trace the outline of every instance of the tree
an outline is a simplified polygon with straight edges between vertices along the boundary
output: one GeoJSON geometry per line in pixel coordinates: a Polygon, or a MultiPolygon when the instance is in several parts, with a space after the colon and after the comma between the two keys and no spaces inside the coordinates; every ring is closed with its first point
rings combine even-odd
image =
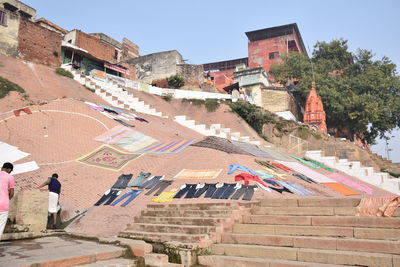
{"type": "Polygon", "coordinates": [[[282,56],[282,63],[273,65],[270,71],[277,81],[283,84],[294,80],[298,81],[298,85],[302,90],[303,98],[307,95],[311,87],[312,80],[315,79],[318,92],[322,99],[327,117],[328,128],[341,130],[347,133],[350,139],[357,135],[372,144],[377,136],[383,137],[388,132],[400,126],[400,79],[396,74],[396,66],[387,56],[379,60],[374,60],[374,55],[370,50],[358,49],[354,54],[348,51],[347,41],[341,39],[328,42],[317,42],[314,48],[311,59],[301,53],[290,53],[282,56]]]}
{"type": "Polygon", "coordinates": [[[179,88],[183,86],[184,84],[184,78],[181,76],[177,74],[175,75],[173,75],[167,78],[168,86],[171,88],[179,88]]]}

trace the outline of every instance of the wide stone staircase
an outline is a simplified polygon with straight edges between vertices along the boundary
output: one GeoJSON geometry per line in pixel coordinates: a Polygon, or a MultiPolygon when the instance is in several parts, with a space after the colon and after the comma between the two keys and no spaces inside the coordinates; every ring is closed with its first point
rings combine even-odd
{"type": "Polygon", "coordinates": [[[234,224],[232,232],[222,233],[221,242],[210,245],[210,253],[198,257],[199,264],[206,266],[250,266],[274,266],[368,266],[391,267],[400,266],[400,213],[398,209],[393,218],[371,217],[355,217],[356,207],[361,199],[353,198],[328,198],[324,199],[263,199],[260,206],[256,206],[251,209],[251,215],[243,215],[243,222],[234,224]]]}
{"type": "Polygon", "coordinates": [[[233,223],[234,218],[240,216],[240,212],[245,210],[245,207],[238,207],[238,204],[224,203],[201,203],[193,204],[154,204],[148,205],[146,210],[132,223],[128,225],[126,230],[120,232],[119,236],[128,238],[148,240],[152,242],[179,242],[181,247],[191,248],[208,246],[212,241],[214,234],[222,233],[225,226],[233,223]]]}
{"type": "Polygon", "coordinates": [[[400,194],[400,179],[392,177],[386,172],[375,172],[373,167],[364,166],[363,167],[359,161],[350,161],[347,159],[339,159],[334,156],[324,156],[322,151],[318,150],[313,151],[306,151],[305,156],[309,158],[320,162],[330,167],[341,171],[349,175],[357,178],[365,182],[369,183],[396,194],[400,194]]]}

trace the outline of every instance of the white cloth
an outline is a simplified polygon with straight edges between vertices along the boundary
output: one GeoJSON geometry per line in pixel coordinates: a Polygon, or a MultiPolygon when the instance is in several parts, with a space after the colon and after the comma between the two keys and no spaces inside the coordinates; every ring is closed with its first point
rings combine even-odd
{"type": "Polygon", "coordinates": [[[13,170],[12,175],[21,174],[19,173],[24,173],[32,171],[39,169],[39,167],[35,161],[29,161],[31,162],[27,162],[20,164],[18,164],[14,165],[14,169],[13,170]]]}
{"type": "Polygon", "coordinates": [[[8,215],[8,211],[2,211],[4,212],[0,212],[0,240],[1,240],[4,229],[7,221],[8,215]]]}
{"type": "Polygon", "coordinates": [[[0,142],[0,163],[1,165],[6,162],[14,162],[26,157],[31,154],[21,151],[16,147],[3,142],[0,142]]]}
{"type": "Polygon", "coordinates": [[[58,209],[58,204],[59,196],[58,194],[53,192],[49,192],[49,202],[48,212],[51,213],[57,213],[58,209]]]}

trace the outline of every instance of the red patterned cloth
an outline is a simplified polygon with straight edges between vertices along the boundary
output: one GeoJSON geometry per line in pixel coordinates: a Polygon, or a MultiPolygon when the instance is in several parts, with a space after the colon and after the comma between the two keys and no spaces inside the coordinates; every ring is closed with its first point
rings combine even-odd
{"type": "Polygon", "coordinates": [[[254,181],[259,183],[263,185],[263,186],[267,186],[267,185],[263,180],[256,176],[246,173],[241,173],[235,176],[235,181],[244,181],[244,184],[248,186],[250,181],[254,181]]]}

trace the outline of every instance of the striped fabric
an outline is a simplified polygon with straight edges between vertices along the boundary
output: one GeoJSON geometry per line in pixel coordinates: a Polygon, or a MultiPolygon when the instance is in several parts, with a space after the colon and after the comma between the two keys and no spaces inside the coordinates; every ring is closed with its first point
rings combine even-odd
{"type": "Polygon", "coordinates": [[[149,153],[168,154],[177,153],[181,151],[195,141],[196,140],[181,140],[179,141],[175,141],[167,143],[158,143],[147,147],[141,150],[140,150],[136,152],[143,153],[149,153]]]}

